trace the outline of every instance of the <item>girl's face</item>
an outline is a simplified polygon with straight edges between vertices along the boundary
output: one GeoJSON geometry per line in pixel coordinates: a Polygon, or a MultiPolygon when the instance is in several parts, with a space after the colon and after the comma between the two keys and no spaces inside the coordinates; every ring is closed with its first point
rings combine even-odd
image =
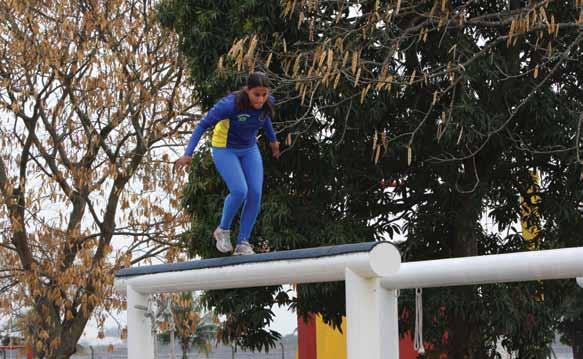
{"type": "Polygon", "coordinates": [[[247,93],[250,103],[253,108],[258,110],[262,108],[268,98],[269,93],[269,89],[267,87],[257,86],[259,87],[254,87],[250,89],[245,89],[246,94],[247,93]]]}

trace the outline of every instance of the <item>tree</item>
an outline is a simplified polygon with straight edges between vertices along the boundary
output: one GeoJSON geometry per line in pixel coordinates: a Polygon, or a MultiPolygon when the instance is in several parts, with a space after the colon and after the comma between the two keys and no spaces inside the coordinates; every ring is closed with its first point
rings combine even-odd
{"type": "MultiPolygon", "coordinates": [[[[273,250],[377,239],[405,232],[408,240],[399,245],[405,260],[433,259],[526,250],[533,245],[525,242],[515,224],[521,217],[521,199],[539,209],[524,218],[530,225],[541,224],[535,243],[541,249],[583,244],[580,230],[581,216],[577,209],[581,196],[579,140],[581,117],[581,45],[580,20],[581,2],[519,1],[285,1],[281,3],[232,0],[218,5],[175,0],[165,9],[175,17],[166,16],[182,36],[183,48],[191,63],[219,70],[206,85],[213,97],[226,87],[235,88],[236,74],[254,69],[266,70],[276,83],[275,93],[280,105],[275,125],[289,144],[280,163],[267,165],[263,213],[254,234],[273,250]],[[205,43],[182,26],[194,23],[195,32],[224,40],[203,56],[191,51],[205,43]],[[261,17],[264,9],[280,6],[272,12],[284,15],[265,26],[261,17]],[[542,183],[533,193],[532,169],[541,172],[542,183]],[[233,26],[227,31],[218,28],[225,17],[233,26]],[[231,10],[241,5],[251,11],[233,15],[231,10]],[[385,187],[394,178],[398,184],[394,191],[385,187]]],[[[561,321],[563,300],[576,295],[574,285],[559,283],[483,286],[427,290],[426,312],[438,313],[439,321],[426,323],[435,352],[444,351],[453,358],[494,356],[498,338],[503,338],[503,345],[525,357],[541,357],[548,353],[554,326],[561,321]],[[447,343],[442,341],[445,330],[449,335],[447,343]]],[[[193,216],[190,250],[204,257],[214,255],[207,237],[216,223],[223,186],[213,180],[208,159],[202,152],[196,160],[184,205],[193,216]]],[[[326,319],[336,323],[343,312],[342,285],[302,286],[295,306],[301,311],[322,311],[326,319]]],[[[238,319],[249,324],[249,334],[269,320],[269,309],[274,301],[260,289],[254,289],[255,302],[239,300],[229,292],[206,294],[223,314],[242,307],[259,311],[254,320],[238,319]]],[[[201,75],[200,67],[190,66],[195,77],[201,75]]],[[[291,301],[282,292],[278,300],[291,301]]],[[[402,304],[412,312],[408,298],[402,304]]],[[[407,329],[412,324],[404,321],[400,327],[407,329]]]]}
{"type": "Polygon", "coordinates": [[[1,292],[0,306],[5,313],[19,313],[27,316],[27,336],[39,358],[67,358],[75,352],[75,346],[92,314],[102,324],[109,310],[120,309],[122,304],[112,291],[113,274],[119,268],[156,256],[175,257],[177,248],[169,248],[176,240],[176,230],[182,222],[177,215],[178,200],[173,195],[176,188],[169,164],[168,150],[180,137],[179,129],[193,118],[193,107],[184,73],[184,64],[178,53],[176,36],[160,28],[150,1],[23,1],[3,0],[0,4],[0,105],[2,119],[0,126],[0,219],[4,228],[0,250],[1,292]]]}
{"type": "Polygon", "coordinates": [[[208,355],[212,350],[212,341],[217,337],[219,326],[219,319],[210,311],[205,311],[200,301],[200,297],[194,297],[192,292],[186,292],[172,294],[171,299],[171,308],[173,324],[167,323],[168,328],[162,337],[165,342],[170,342],[170,331],[174,331],[180,342],[183,359],[187,359],[192,348],[208,357],[208,355]]]}

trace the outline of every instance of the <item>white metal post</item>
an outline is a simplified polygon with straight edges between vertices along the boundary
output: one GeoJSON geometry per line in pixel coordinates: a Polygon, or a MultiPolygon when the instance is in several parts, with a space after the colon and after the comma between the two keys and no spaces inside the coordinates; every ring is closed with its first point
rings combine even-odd
{"type": "Polygon", "coordinates": [[[362,358],[373,359],[380,359],[399,358],[398,315],[398,305],[397,291],[383,288],[380,284],[380,278],[364,278],[347,268],[345,280],[346,293],[347,347],[347,359],[358,359],[362,358]]]}
{"type": "Polygon", "coordinates": [[[378,292],[381,297],[379,302],[381,306],[381,310],[379,312],[380,335],[381,345],[387,346],[382,350],[381,358],[399,358],[399,341],[400,343],[398,320],[399,320],[398,309],[398,302],[399,290],[383,288],[380,284],[380,278],[376,279],[377,283],[378,292]]]}
{"type": "Polygon", "coordinates": [[[579,277],[576,279],[579,286],[583,288],[583,277],[579,277]]]}
{"type": "Polygon", "coordinates": [[[148,301],[148,295],[137,292],[131,286],[127,286],[127,317],[128,335],[127,339],[128,355],[128,359],[154,359],[154,338],[152,334],[151,320],[145,317],[148,301]]]}

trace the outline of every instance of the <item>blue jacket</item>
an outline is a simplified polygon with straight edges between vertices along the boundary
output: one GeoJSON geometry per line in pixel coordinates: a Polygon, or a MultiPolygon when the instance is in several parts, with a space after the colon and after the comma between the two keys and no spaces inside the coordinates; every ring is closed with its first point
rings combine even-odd
{"type": "MultiPolygon", "coordinates": [[[[184,155],[191,156],[205,131],[210,128],[214,128],[212,138],[212,146],[220,148],[247,148],[256,144],[256,137],[259,128],[263,128],[270,143],[276,141],[276,136],[273,127],[271,118],[261,110],[252,109],[240,110],[237,108],[235,100],[236,95],[232,93],[219,100],[198,124],[192,134],[184,155]]],[[[269,96],[268,101],[273,101],[273,97],[269,96]]]]}

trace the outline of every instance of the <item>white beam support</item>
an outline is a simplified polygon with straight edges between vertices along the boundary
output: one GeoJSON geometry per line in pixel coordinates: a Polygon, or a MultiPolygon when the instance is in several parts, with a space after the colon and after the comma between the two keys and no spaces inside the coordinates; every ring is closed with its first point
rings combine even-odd
{"type": "Polygon", "coordinates": [[[397,291],[383,288],[380,284],[380,278],[365,278],[347,268],[345,282],[346,293],[347,343],[347,358],[359,358],[376,359],[399,358],[398,314],[397,291]]]}
{"type": "Polygon", "coordinates": [[[583,277],[579,277],[576,279],[579,286],[583,288],[583,277]]]}
{"type": "Polygon", "coordinates": [[[148,295],[142,294],[136,291],[130,286],[127,289],[127,325],[128,331],[127,335],[128,355],[128,359],[147,359],[154,358],[154,352],[155,348],[150,319],[145,316],[148,303],[148,295]]]}
{"type": "Polygon", "coordinates": [[[402,263],[398,272],[382,278],[382,286],[386,288],[396,288],[400,289],[413,288],[441,287],[527,281],[574,278],[583,276],[583,247],[549,250],[544,250],[504,254],[456,258],[402,263]]]}

